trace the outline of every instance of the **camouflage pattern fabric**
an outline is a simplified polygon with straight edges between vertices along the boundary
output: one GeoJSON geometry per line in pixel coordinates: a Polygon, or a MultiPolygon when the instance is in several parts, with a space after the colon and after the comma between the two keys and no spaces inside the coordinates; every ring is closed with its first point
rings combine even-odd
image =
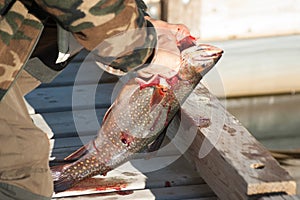
{"type": "Polygon", "coordinates": [[[100,62],[108,66],[104,69],[111,73],[118,75],[122,75],[128,71],[141,66],[151,55],[156,44],[156,34],[154,28],[146,29],[144,28],[152,25],[144,19],[144,12],[146,8],[145,4],[140,0],[80,0],[67,1],[39,0],[35,0],[40,6],[49,13],[60,23],[63,28],[71,32],[80,44],[89,50],[98,49],[94,52],[98,57],[100,62]]]}
{"type": "Polygon", "coordinates": [[[128,71],[143,65],[153,53],[156,42],[156,33],[154,28],[145,28],[152,25],[144,19],[145,4],[140,0],[70,0],[66,1],[54,0],[37,0],[33,1],[25,0],[0,0],[0,82],[0,99],[10,87],[30,55],[38,39],[43,27],[42,23],[39,19],[28,13],[28,9],[24,5],[28,6],[32,1],[37,4],[41,13],[46,13],[54,19],[66,30],[72,33],[76,40],[84,47],[89,50],[97,49],[92,52],[97,55],[98,60],[105,65],[105,69],[109,72],[118,75],[122,75],[128,71]],[[101,49],[95,47],[105,44],[101,49]],[[122,43],[120,45],[120,39],[122,39],[122,43]],[[124,37],[128,39],[123,41],[124,37]]]}
{"type": "Polygon", "coordinates": [[[14,2],[5,0],[0,0],[0,8],[2,8],[1,12],[4,13],[3,9],[8,8],[10,9],[5,11],[5,15],[1,16],[0,21],[0,100],[11,86],[24,64],[28,59],[38,39],[40,34],[43,27],[39,20],[34,16],[28,13],[27,9],[22,3],[18,1],[14,2]],[[14,5],[7,5],[11,3],[14,5]]]}

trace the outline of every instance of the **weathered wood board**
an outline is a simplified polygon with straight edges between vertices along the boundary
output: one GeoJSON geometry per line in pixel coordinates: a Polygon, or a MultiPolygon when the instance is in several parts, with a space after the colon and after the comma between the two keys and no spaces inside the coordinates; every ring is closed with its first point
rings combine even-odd
{"type": "Polygon", "coordinates": [[[105,72],[100,68],[96,65],[95,61],[94,61],[88,58],[90,58],[89,56],[86,60],[85,58],[89,55],[89,51],[82,50],[72,61],[72,62],[68,64],[68,67],[61,72],[54,80],[49,83],[44,83],[46,84],[41,85],[41,87],[47,87],[66,86],[73,85],[76,79],[76,84],[79,85],[93,84],[104,83],[111,83],[116,81],[119,79],[118,77],[105,72]]]}
{"type": "Polygon", "coordinates": [[[86,200],[90,199],[97,200],[106,200],[110,199],[119,200],[168,200],[166,199],[175,200],[217,200],[217,197],[211,195],[211,190],[205,185],[187,185],[189,186],[174,187],[158,188],[139,190],[120,192],[101,194],[74,197],[70,198],[58,198],[64,200],[86,200]],[[192,198],[196,195],[203,192],[204,197],[200,197],[192,198]]]}
{"type": "Polygon", "coordinates": [[[217,99],[217,98],[210,94],[204,86],[200,84],[182,106],[181,113],[181,123],[175,123],[180,125],[178,133],[180,133],[178,143],[181,148],[183,144],[190,145],[185,155],[189,161],[194,164],[202,177],[210,186],[220,199],[247,199],[254,195],[282,192],[289,194],[296,194],[296,183],[287,172],[280,167],[278,162],[271,156],[270,152],[266,149],[241,125],[237,119],[227,112],[217,99]]]}
{"type": "Polygon", "coordinates": [[[162,12],[166,12],[164,18],[173,23],[182,23],[187,25],[191,30],[194,35],[198,36],[203,40],[213,40],[257,37],[268,36],[274,36],[290,34],[300,33],[300,2],[293,0],[280,1],[268,0],[261,1],[259,0],[249,0],[245,1],[229,0],[225,1],[221,0],[162,0],[164,7],[162,12]]]}
{"type": "MultiPolygon", "coordinates": [[[[185,166],[186,160],[182,157],[170,165],[156,171],[146,173],[142,173],[137,167],[139,162],[144,162],[140,159],[136,159],[126,163],[110,172],[105,177],[101,176],[96,176],[80,183],[74,188],[64,192],[54,194],[54,198],[65,197],[65,199],[71,199],[71,197],[76,199],[76,196],[81,196],[77,198],[80,199],[90,198],[101,199],[117,196],[122,199],[138,198],[147,199],[140,196],[145,194],[148,199],[183,199],[197,197],[210,197],[215,198],[215,196],[211,189],[208,187],[195,171],[191,170],[191,166],[185,166]],[[99,194],[94,196],[89,196],[92,194],[99,194]],[[89,194],[86,198],[82,195],[86,195],[89,194]],[[117,192],[114,194],[110,193],[112,192],[117,192]],[[123,196],[119,194],[125,194],[123,196]],[[152,194],[152,196],[148,195],[152,194]]],[[[171,155],[166,157],[153,157],[151,161],[154,165],[162,160],[175,160],[171,155]]]]}
{"type": "Polygon", "coordinates": [[[271,195],[273,196],[263,197],[259,198],[259,200],[299,200],[300,198],[299,196],[293,196],[289,195],[291,196],[285,195],[271,195]]]}
{"type": "Polygon", "coordinates": [[[53,88],[38,88],[33,92],[27,95],[26,98],[29,104],[34,105],[35,112],[37,113],[70,111],[71,110],[78,110],[98,108],[108,108],[112,102],[111,95],[115,85],[114,83],[106,83],[108,84],[94,85],[88,85],[68,86],[53,88]]]}
{"type": "Polygon", "coordinates": [[[296,93],[300,91],[300,82],[299,78],[300,74],[300,64],[299,60],[300,50],[300,35],[289,35],[291,36],[250,39],[248,40],[235,40],[219,42],[210,42],[210,44],[216,45],[224,50],[224,53],[217,66],[209,73],[204,78],[205,84],[211,92],[219,97],[229,97],[252,96],[260,95],[285,94],[296,93]]]}
{"type": "Polygon", "coordinates": [[[300,136],[299,132],[300,128],[299,120],[300,116],[300,95],[296,94],[297,95],[279,95],[255,97],[229,99],[225,100],[227,110],[239,119],[244,126],[260,141],[269,149],[300,149],[300,136]]]}

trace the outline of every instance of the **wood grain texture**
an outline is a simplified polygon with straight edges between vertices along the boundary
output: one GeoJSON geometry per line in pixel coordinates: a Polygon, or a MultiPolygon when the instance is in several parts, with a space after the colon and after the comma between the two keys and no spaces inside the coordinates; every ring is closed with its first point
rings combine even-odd
{"type": "Polygon", "coordinates": [[[162,4],[167,7],[163,9],[168,11],[166,18],[169,22],[186,24],[191,30],[194,35],[199,36],[203,40],[229,39],[240,38],[260,37],[265,36],[271,36],[300,33],[300,20],[296,20],[300,18],[300,2],[292,0],[280,1],[264,0],[266,1],[253,0],[243,1],[229,0],[225,1],[219,0],[191,0],[187,1],[177,0],[163,0],[163,2],[169,2],[162,4]]]}
{"type": "MultiPolygon", "coordinates": [[[[192,170],[190,166],[185,166],[186,160],[182,157],[170,165],[156,171],[145,173],[143,173],[136,167],[138,162],[141,162],[141,159],[135,159],[130,162],[128,162],[108,173],[106,177],[100,176],[95,176],[93,182],[89,181],[83,182],[75,187],[82,189],[70,190],[60,193],[54,195],[54,199],[60,197],[66,199],[98,199],[113,198],[117,196],[123,191],[129,192],[128,195],[122,196],[120,194],[118,198],[138,199],[148,199],[152,193],[152,199],[181,199],[197,197],[198,198],[210,197],[215,198],[215,196],[211,189],[206,185],[196,172],[192,170]],[[119,188],[111,188],[107,187],[111,182],[120,183],[124,183],[123,187],[119,188]],[[96,188],[100,188],[106,186],[106,190],[94,189],[96,188]],[[179,166],[185,167],[181,169],[178,169],[179,166]],[[84,194],[89,194],[88,196],[84,196],[84,194]],[[110,193],[112,192],[118,192],[116,193],[110,193]],[[96,194],[93,196],[90,194],[96,194]]],[[[166,160],[170,159],[173,160],[172,156],[167,156],[163,158],[166,160]]],[[[153,158],[152,162],[158,162],[162,159],[153,158]]]]}
{"type": "Polygon", "coordinates": [[[85,60],[84,57],[88,55],[88,52],[84,51],[83,51],[78,55],[74,58],[74,59],[52,82],[48,83],[44,83],[41,87],[45,87],[66,86],[73,85],[76,79],[76,84],[86,85],[87,84],[110,83],[114,82],[118,80],[118,77],[115,76],[107,73],[103,71],[100,67],[97,66],[93,60],[89,59],[85,60]]]}
{"type": "Polygon", "coordinates": [[[205,84],[211,92],[219,97],[229,97],[252,96],[258,95],[287,94],[293,94],[300,91],[300,83],[299,79],[300,73],[299,53],[300,45],[300,35],[291,35],[289,36],[249,39],[247,40],[234,40],[218,42],[208,42],[211,44],[219,47],[224,50],[223,56],[216,67],[204,77],[205,84]]]}
{"type": "Polygon", "coordinates": [[[35,109],[35,113],[58,112],[76,110],[90,109],[99,108],[108,108],[111,104],[111,95],[115,85],[116,84],[110,84],[92,85],[88,85],[68,86],[52,88],[38,88],[26,96],[28,103],[35,109]]]}
{"type": "Polygon", "coordinates": [[[186,200],[190,199],[197,200],[217,200],[218,198],[213,195],[211,190],[209,189],[207,185],[189,185],[191,186],[186,186],[174,187],[158,188],[139,190],[124,192],[118,192],[106,194],[98,194],[85,196],[81,196],[69,198],[59,198],[59,200],[87,200],[91,199],[96,200],[106,200],[110,199],[117,200],[167,200],[165,199],[174,200],[186,200]],[[203,192],[203,197],[199,194],[203,192]],[[199,197],[192,198],[196,196],[199,197]]]}
{"type": "Polygon", "coordinates": [[[273,195],[271,196],[259,198],[259,200],[300,200],[299,196],[295,196],[289,195],[290,196],[286,195],[273,195]]]}
{"type": "Polygon", "coordinates": [[[285,192],[288,194],[296,194],[296,184],[288,173],[284,169],[280,167],[278,162],[271,156],[270,152],[261,145],[240,123],[236,118],[226,111],[217,98],[210,94],[203,85],[199,85],[182,106],[181,113],[181,120],[179,132],[184,132],[186,136],[181,139],[180,144],[186,143],[189,136],[194,138],[186,154],[187,159],[193,163],[201,175],[218,196],[221,199],[248,199],[251,195],[264,194],[278,192],[285,192]]]}
{"type": "Polygon", "coordinates": [[[241,123],[260,141],[264,144],[264,146],[270,149],[300,149],[300,137],[299,132],[300,126],[299,122],[300,114],[300,95],[275,95],[273,96],[254,97],[227,99],[226,102],[226,109],[231,113],[238,118],[241,123]]]}
{"type": "Polygon", "coordinates": [[[54,138],[79,137],[77,135],[81,136],[96,135],[99,129],[102,122],[103,117],[107,109],[99,109],[79,110],[67,111],[63,112],[59,112],[41,113],[42,117],[55,134],[54,138]]]}

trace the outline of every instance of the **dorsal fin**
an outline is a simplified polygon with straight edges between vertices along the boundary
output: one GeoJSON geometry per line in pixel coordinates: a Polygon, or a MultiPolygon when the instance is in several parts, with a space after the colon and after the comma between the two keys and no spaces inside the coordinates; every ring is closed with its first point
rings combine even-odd
{"type": "Polygon", "coordinates": [[[108,109],[105,114],[102,121],[102,124],[104,124],[108,117],[108,116],[111,112],[113,107],[114,107],[115,103],[113,103],[108,109]]]}
{"type": "Polygon", "coordinates": [[[86,154],[89,148],[90,143],[89,143],[85,145],[80,148],[74,152],[72,153],[68,156],[64,158],[65,161],[76,160],[80,158],[86,154]]]}

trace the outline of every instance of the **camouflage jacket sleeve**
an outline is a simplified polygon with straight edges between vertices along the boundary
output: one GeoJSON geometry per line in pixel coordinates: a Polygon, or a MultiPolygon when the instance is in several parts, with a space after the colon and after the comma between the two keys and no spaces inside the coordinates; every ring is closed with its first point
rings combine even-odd
{"type": "Polygon", "coordinates": [[[41,12],[47,13],[51,16],[66,30],[72,33],[79,43],[89,50],[94,50],[95,56],[103,68],[108,71],[118,75],[122,75],[128,71],[144,64],[153,53],[156,42],[156,34],[154,28],[148,28],[152,25],[144,19],[144,11],[146,7],[142,0],[79,0],[65,1],[43,0],[0,0],[0,96],[0,100],[11,86],[17,76],[29,58],[41,34],[43,27],[41,20],[30,13],[25,5],[30,5],[34,2],[39,5],[41,12]]]}
{"type": "Polygon", "coordinates": [[[149,22],[144,19],[144,11],[146,7],[142,0],[137,0],[88,0],[56,1],[50,0],[34,0],[42,9],[46,11],[66,30],[72,32],[77,41],[87,49],[93,51],[95,57],[106,71],[114,74],[121,75],[132,69],[143,65],[153,52],[156,42],[156,34],[154,29],[149,22]]]}
{"type": "Polygon", "coordinates": [[[29,13],[27,9],[21,2],[13,0],[0,0],[0,100],[11,86],[18,74],[21,70],[28,59],[38,39],[43,27],[42,24],[36,17],[29,13]]]}

